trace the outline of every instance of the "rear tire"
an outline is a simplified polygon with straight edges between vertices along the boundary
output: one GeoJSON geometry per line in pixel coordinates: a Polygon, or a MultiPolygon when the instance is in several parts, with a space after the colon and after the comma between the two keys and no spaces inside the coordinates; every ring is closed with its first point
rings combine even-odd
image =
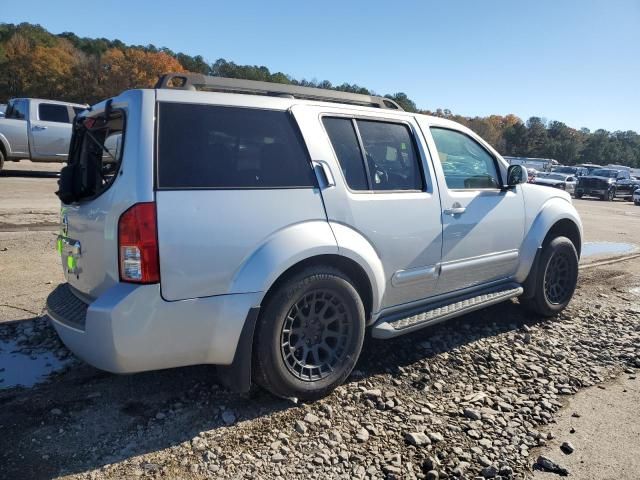
{"type": "Polygon", "coordinates": [[[574,196],[576,199],[581,199],[583,196],[583,194],[581,193],[575,193],[574,196]]]}
{"type": "Polygon", "coordinates": [[[319,266],[308,268],[284,281],[268,299],[258,321],[254,338],[254,356],[253,360],[256,383],[277,396],[288,398],[294,397],[304,400],[314,400],[326,395],[345,380],[354,367],[361,351],[364,338],[365,324],[365,313],[363,303],[351,280],[336,268],[319,266]]]}
{"type": "Polygon", "coordinates": [[[2,171],[4,165],[5,159],[4,153],[3,152],[1,148],[0,150],[0,171],[2,171]]]}
{"type": "Polygon", "coordinates": [[[575,291],[578,277],[578,257],[574,244],[566,237],[558,236],[544,246],[538,261],[537,269],[535,269],[535,277],[531,283],[525,282],[530,285],[533,291],[524,293],[521,303],[528,309],[540,315],[547,317],[555,315],[563,310],[569,303],[575,291]]]}

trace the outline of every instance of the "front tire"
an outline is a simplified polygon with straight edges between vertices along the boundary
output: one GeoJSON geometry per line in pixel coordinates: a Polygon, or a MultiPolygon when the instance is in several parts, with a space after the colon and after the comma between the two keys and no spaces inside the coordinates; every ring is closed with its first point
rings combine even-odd
{"type": "Polygon", "coordinates": [[[2,171],[4,165],[5,159],[4,153],[3,152],[1,148],[0,150],[0,171],[2,171]]]}
{"type": "Polygon", "coordinates": [[[604,198],[607,201],[614,201],[615,197],[615,190],[616,189],[612,188],[608,190],[604,198]]]}
{"type": "Polygon", "coordinates": [[[254,370],[256,383],[277,396],[288,398],[294,397],[304,400],[312,400],[323,397],[344,381],[353,369],[361,351],[364,338],[365,316],[363,303],[351,280],[340,271],[331,267],[310,267],[284,281],[268,299],[258,321],[254,338],[254,370]]]}
{"type": "Polygon", "coordinates": [[[534,273],[537,276],[527,283],[533,291],[524,293],[521,302],[527,308],[535,313],[547,317],[555,315],[563,310],[567,306],[574,294],[578,277],[578,256],[574,245],[567,237],[559,236],[550,241],[543,249],[539,258],[537,268],[534,273]]]}
{"type": "Polygon", "coordinates": [[[584,196],[583,195],[580,191],[580,193],[576,193],[574,194],[574,198],[579,199],[580,199],[584,196]]]}

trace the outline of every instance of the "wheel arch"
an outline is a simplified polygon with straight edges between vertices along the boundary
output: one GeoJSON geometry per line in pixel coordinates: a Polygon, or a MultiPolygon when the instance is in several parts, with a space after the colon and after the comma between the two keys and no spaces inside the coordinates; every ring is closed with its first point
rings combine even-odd
{"type": "Polygon", "coordinates": [[[335,230],[327,221],[311,221],[289,226],[276,232],[267,239],[247,257],[234,276],[229,293],[262,292],[261,305],[269,294],[289,276],[310,265],[326,265],[340,270],[353,281],[365,305],[368,320],[378,309],[385,285],[382,264],[370,243],[354,231],[347,227],[337,228],[340,233],[334,235],[335,230]],[[347,235],[342,229],[350,230],[347,235]]]}
{"type": "Polygon", "coordinates": [[[309,267],[318,266],[324,266],[336,269],[345,274],[353,283],[362,300],[365,310],[365,319],[368,321],[371,317],[373,306],[373,287],[370,279],[363,267],[354,260],[339,254],[322,254],[309,257],[293,265],[283,272],[280,275],[271,285],[265,293],[262,302],[263,305],[274,292],[284,283],[290,278],[309,267]]]}
{"type": "Polygon", "coordinates": [[[546,202],[539,211],[530,226],[520,249],[520,264],[515,276],[515,280],[520,283],[524,282],[532,268],[538,251],[552,239],[558,236],[566,236],[571,240],[580,258],[582,247],[582,224],[579,216],[574,206],[561,198],[553,198],[546,202]]]}

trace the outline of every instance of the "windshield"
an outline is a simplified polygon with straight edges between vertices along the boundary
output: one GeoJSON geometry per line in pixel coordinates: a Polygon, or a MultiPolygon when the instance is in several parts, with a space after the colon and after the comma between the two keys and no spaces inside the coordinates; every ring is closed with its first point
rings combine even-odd
{"type": "Polygon", "coordinates": [[[595,169],[590,175],[597,176],[615,178],[617,178],[618,174],[618,170],[604,169],[595,169]]]}
{"type": "Polygon", "coordinates": [[[67,167],[63,168],[60,178],[58,196],[65,203],[70,203],[89,198],[95,198],[103,192],[112,184],[119,169],[122,156],[125,116],[123,110],[111,110],[108,115],[102,114],[95,116],[78,118],[74,123],[74,128],[71,141],[67,167]]]}
{"type": "Polygon", "coordinates": [[[559,167],[555,169],[554,168],[554,173],[561,173],[572,174],[576,172],[576,167],[559,167]]]}

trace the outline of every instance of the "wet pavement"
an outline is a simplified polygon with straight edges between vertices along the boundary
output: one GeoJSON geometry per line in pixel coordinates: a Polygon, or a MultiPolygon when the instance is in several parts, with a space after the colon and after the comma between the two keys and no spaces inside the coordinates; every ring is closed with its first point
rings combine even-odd
{"type": "Polygon", "coordinates": [[[585,242],[583,245],[581,257],[584,258],[599,256],[614,256],[630,254],[638,251],[639,247],[636,245],[631,243],[613,242],[585,242]]]}

